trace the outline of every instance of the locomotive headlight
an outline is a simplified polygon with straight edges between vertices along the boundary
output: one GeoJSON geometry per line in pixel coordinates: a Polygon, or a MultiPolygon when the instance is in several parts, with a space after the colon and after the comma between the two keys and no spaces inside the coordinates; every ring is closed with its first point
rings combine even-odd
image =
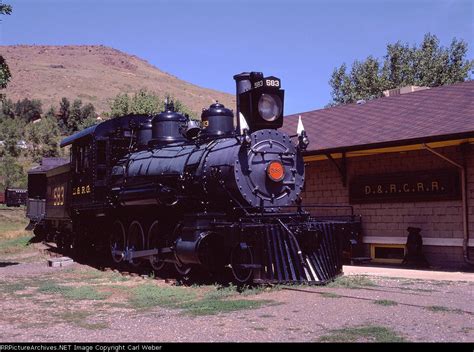
{"type": "Polygon", "coordinates": [[[282,102],[280,98],[276,95],[268,94],[262,94],[258,102],[258,111],[261,117],[266,121],[271,122],[277,119],[281,115],[282,109],[282,102]]]}

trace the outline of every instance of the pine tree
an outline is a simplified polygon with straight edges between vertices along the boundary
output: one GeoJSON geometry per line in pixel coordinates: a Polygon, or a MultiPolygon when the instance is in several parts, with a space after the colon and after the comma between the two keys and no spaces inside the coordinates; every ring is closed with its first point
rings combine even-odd
{"type": "Polygon", "coordinates": [[[70,115],[70,104],[69,100],[65,97],[63,97],[60,103],[59,112],[59,124],[60,130],[64,133],[68,133],[68,122],[70,115]]]}

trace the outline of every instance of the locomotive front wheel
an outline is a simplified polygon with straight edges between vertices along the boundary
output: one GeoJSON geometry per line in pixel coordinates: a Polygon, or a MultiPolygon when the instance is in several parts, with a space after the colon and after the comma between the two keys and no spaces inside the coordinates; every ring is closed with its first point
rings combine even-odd
{"type": "Polygon", "coordinates": [[[234,247],[231,253],[231,267],[234,278],[237,282],[242,284],[247,283],[251,280],[253,272],[251,268],[245,267],[244,265],[253,265],[253,255],[251,250],[249,246],[244,243],[241,243],[234,247]]]}
{"type": "MultiPolygon", "coordinates": [[[[148,249],[153,249],[162,247],[166,246],[164,234],[161,231],[158,220],[157,220],[152,223],[148,232],[148,249]]],[[[162,273],[165,269],[167,263],[161,260],[159,260],[158,256],[154,256],[150,258],[150,264],[157,275],[158,274],[162,273]]]]}
{"type": "Polygon", "coordinates": [[[177,278],[183,283],[188,284],[193,282],[197,280],[202,280],[205,276],[201,268],[196,265],[190,264],[185,264],[178,261],[174,263],[174,267],[176,272],[177,272],[178,276],[177,278]]]}
{"type": "MultiPolygon", "coordinates": [[[[145,240],[143,226],[137,221],[133,221],[130,225],[128,232],[127,245],[127,249],[135,251],[139,251],[144,249],[145,240]]],[[[140,259],[132,259],[131,264],[136,268],[140,263],[140,259]]]]}
{"type": "Polygon", "coordinates": [[[175,262],[174,265],[175,269],[179,275],[183,277],[183,278],[190,277],[193,272],[193,267],[189,264],[184,264],[180,262],[175,262]]]}
{"type": "Polygon", "coordinates": [[[121,221],[115,221],[112,226],[112,231],[110,235],[110,247],[111,257],[114,263],[120,263],[123,259],[123,254],[122,254],[125,249],[126,243],[126,238],[125,227],[121,221]]]}

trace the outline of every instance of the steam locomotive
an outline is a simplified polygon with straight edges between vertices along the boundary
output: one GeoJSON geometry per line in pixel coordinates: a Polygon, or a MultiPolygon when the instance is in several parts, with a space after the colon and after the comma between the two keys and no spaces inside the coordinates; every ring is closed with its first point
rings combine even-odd
{"type": "Polygon", "coordinates": [[[216,102],[202,112],[201,125],[176,111],[171,103],[157,116],[129,115],[111,119],[67,137],[61,143],[61,147],[71,146],[70,160],[53,163],[30,170],[28,181],[29,201],[27,214],[36,235],[53,239],[59,247],[84,257],[99,253],[108,256],[114,265],[151,266],[158,276],[171,268],[184,279],[197,273],[213,275],[230,270],[236,283],[325,283],[341,273],[342,236],[348,227],[348,222],[318,220],[302,207],[300,195],[305,181],[303,153],[309,142],[301,123],[296,135],[291,136],[279,130],[283,124],[284,91],[278,77],[265,77],[260,72],[245,72],[234,76],[237,88],[237,113],[216,102]]]}

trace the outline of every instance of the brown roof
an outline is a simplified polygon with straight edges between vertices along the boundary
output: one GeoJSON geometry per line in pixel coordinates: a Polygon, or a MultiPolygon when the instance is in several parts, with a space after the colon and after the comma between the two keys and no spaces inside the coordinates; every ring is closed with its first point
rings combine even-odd
{"type": "MultiPolygon", "coordinates": [[[[457,138],[474,137],[474,81],[469,81],[452,85],[433,88],[397,96],[380,98],[361,104],[350,104],[301,113],[304,126],[310,140],[309,152],[317,153],[350,150],[360,150],[369,147],[380,147],[419,143],[457,138]]],[[[299,114],[285,116],[284,130],[291,135],[295,134],[299,114]]]]}

